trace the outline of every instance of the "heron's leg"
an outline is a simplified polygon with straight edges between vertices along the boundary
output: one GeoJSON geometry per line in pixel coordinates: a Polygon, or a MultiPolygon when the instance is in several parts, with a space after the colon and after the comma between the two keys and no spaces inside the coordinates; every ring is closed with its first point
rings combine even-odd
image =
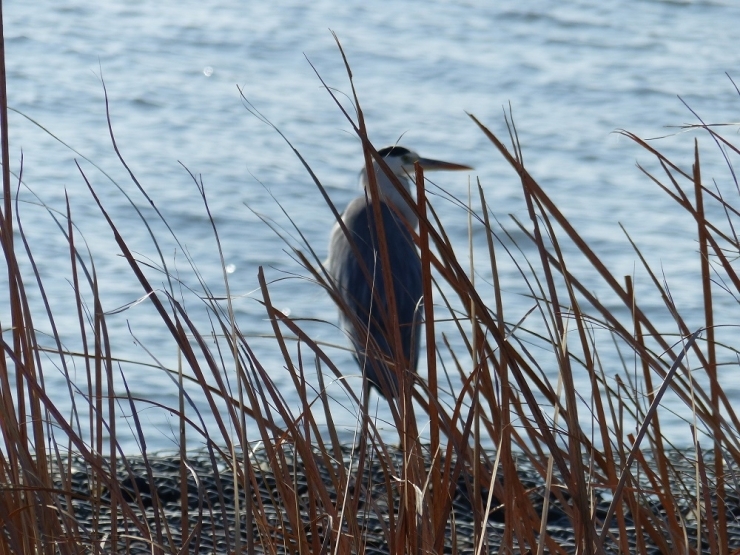
{"type": "MultiPolygon", "coordinates": [[[[369,398],[370,390],[369,383],[363,372],[361,403],[361,418],[360,439],[358,449],[359,453],[358,462],[358,472],[356,476],[357,481],[356,490],[358,492],[362,491],[362,476],[368,451],[370,427],[369,406],[369,398]]],[[[364,503],[368,499],[363,499],[364,503]]]]}
{"type": "Polygon", "coordinates": [[[371,388],[366,376],[363,375],[362,385],[361,408],[361,414],[362,422],[360,444],[361,453],[365,455],[368,443],[368,436],[370,432],[370,423],[369,408],[370,390],[371,388]]]}
{"type": "Polygon", "coordinates": [[[369,417],[369,404],[370,392],[371,388],[369,383],[366,378],[363,378],[362,395],[362,405],[363,417],[369,417]]]}

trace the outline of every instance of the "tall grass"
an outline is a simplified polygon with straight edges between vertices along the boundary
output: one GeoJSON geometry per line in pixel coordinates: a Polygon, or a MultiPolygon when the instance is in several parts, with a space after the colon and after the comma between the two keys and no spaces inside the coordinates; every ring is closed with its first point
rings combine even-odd
{"type": "MultiPolygon", "coordinates": [[[[702,296],[705,322],[698,330],[690,328],[634,240],[635,254],[652,280],[653,292],[673,315],[680,339],[666,337],[642,307],[629,278],[613,275],[525,167],[516,129],[508,117],[509,146],[472,115],[471,121],[519,176],[530,220],[515,222],[527,246],[513,242],[510,231],[496,223],[480,182],[476,188],[480,210],[466,209],[472,227],[484,231],[488,255],[468,270],[436,214],[421,171],[417,169],[415,210],[419,219],[418,242],[423,271],[427,370],[421,380],[405,374],[398,399],[389,401],[400,446],[384,438],[371,414],[361,415],[355,444],[341,443],[325,381],[334,377],[357,408],[361,401],[327,351],[304,331],[300,321],[275,308],[263,269],[258,269],[264,311],[294,390],[282,391],[254,354],[235,317],[222,254],[224,298],[217,297],[189,259],[211,327],[203,327],[187,312],[176,291],[181,278],[169,268],[149,220],[138,212],[158,252],[165,288],[152,284],[147,265],[130,249],[123,223],[115,221],[81,168],[79,172],[141,290],[177,347],[182,367],[166,368],[179,399],[176,406],[165,407],[179,419],[179,456],[165,461],[148,451],[146,432],[137,417],[140,407],[155,403],[131,394],[125,372],[117,371],[94,265],[79,244],[68,203],[59,227],[67,243],[78,316],[84,384],[72,381],[66,351],[15,205],[9,160],[4,66],[0,68],[0,116],[2,123],[3,203],[0,237],[8,274],[7,302],[11,321],[3,323],[0,380],[0,553],[218,552],[407,553],[473,552],[534,553],[737,553],[738,416],[719,378],[719,364],[736,360],[737,347],[715,339],[715,311],[717,295],[737,296],[740,286],[734,258],[739,248],[733,188],[704,185],[698,139],[687,167],[674,163],[638,136],[623,133],[656,157],[661,174],[642,171],[696,222],[698,252],[689,252],[702,271],[696,294],[702,296]],[[683,403],[695,426],[693,450],[675,451],[661,434],[661,399],[669,392],[683,403]],[[534,306],[524,319],[511,317],[499,281],[503,261],[516,263],[534,306]],[[61,414],[43,379],[41,349],[68,376],[71,414],[61,414]],[[606,331],[628,365],[615,379],[603,365],[597,329],[606,331]],[[141,453],[127,453],[120,447],[116,423],[123,406],[129,408],[141,453]],[[471,278],[478,268],[490,271],[494,294],[492,303],[471,278]],[[566,253],[580,252],[588,262],[588,279],[570,272],[566,253]],[[596,275],[613,294],[608,305],[583,286],[596,275]],[[51,322],[53,347],[41,343],[33,319],[51,322]],[[208,427],[191,395],[199,394],[216,426],[208,427]],[[31,286],[40,293],[45,309],[39,312],[27,302],[31,286]],[[724,221],[708,220],[707,202],[720,206],[724,221]],[[463,352],[436,325],[449,321],[463,352]],[[577,390],[576,375],[588,375],[590,390],[577,390]],[[31,273],[21,274],[21,256],[30,261],[31,273]],[[188,449],[195,437],[204,450],[188,449]]],[[[337,302],[341,301],[317,254],[306,241],[291,248],[308,273],[337,302]]],[[[361,141],[366,159],[385,166],[369,139],[355,90],[356,115],[344,113],[361,141]]],[[[713,126],[698,125],[726,154],[729,168],[739,150],[713,126]]],[[[306,160],[296,152],[338,221],[340,214],[306,160]]],[[[203,185],[194,177],[220,253],[218,234],[203,185]]],[[[142,197],[151,200],[118,151],[111,126],[112,145],[142,197]]],[[[178,240],[161,213],[155,215],[178,240]]]]}

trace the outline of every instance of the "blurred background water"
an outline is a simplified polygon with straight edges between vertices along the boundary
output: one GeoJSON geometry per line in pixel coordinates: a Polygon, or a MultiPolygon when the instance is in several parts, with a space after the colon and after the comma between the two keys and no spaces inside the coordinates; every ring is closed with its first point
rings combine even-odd
{"type": "MultiPolygon", "coordinates": [[[[737,47],[740,6],[734,2],[631,0],[621,2],[520,0],[516,2],[412,0],[388,4],[334,0],[258,2],[217,1],[41,1],[4,3],[12,170],[17,174],[24,159],[19,212],[62,336],[71,351],[80,348],[67,244],[45,207],[62,212],[68,195],[74,222],[91,253],[109,321],[113,354],[122,359],[177,366],[175,346],[147,302],[113,314],[143,295],[87,189],[76,160],[134,250],[158,263],[149,234],[113,181],[130,194],[154,228],[171,271],[180,272],[186,286],[198,288],[183,252],[171,239],[116,157],[107,128],[104,82],[117,146],[135,175],[169,223],[215,295],[225,295],[221,266],[203,201],[188,170],[202,181],[220,236],[239,326],[250,336],[257,357],[279,383],[289,383],[281,357],[261,304],[256,271],[264,266],[275,304],[296,317],[335,323],[336,311],[327,294],[306,279],[281,240],[254,212],[290,227],[279,202],[323,259],[333,217],[303,167],[280,136],[247,110],[238,89],[306,158],[340,209],[357,194],[357,174],[363,162],[360,145],[316,74],[337,91],[346,108],[351,91],[342,59],[330,30],[336,33],[349,59],[371,137],[379,147],[398,142],[425,155],[475,166],[474,173],[430,176],[452,195],[466,198],[469,179],[480,178],[493,213],[513,230],[509,214],[527,220],[518,179],[464,112],[472,113],[501,137],[508,137],[502,113],[512,108],[528,168],[616,275],[635,274],[638,294],[651,288],[618,223],[623,224],[670,287],[675,303],[694,327],[702,323],[694,224],[634,166],[636,161],[655,167],[650,156],[614,130],[624,128],[644,137],[665,136],[655,145],[690,169],[694,137],[666,127],[699,122],[679,97],[707,122],[736,121],[740,98],[726,74],[739,79],[737,47]]],[[[162,370],[121,363],[133,394],[176,407],[176,389],[162,370]]],[[[177,421],[168,412],[139,405],[150,448],[173,449],[177,421]]],[[[501,280],[510,321],[515,322],[533,306],[514,264],[503,264],[501,280]]],[[[462,211],[440,197],[432,199],[464,261],[468,223],[462,211]]],[[[706,180],[714,179],[727,195],[736,194],[729,172],[707,136],[701,136],[706,180]]],[[[50,389],[60,391],[60,405],[69,409],[64,377],[50,358],[44,374],[50,389]]],[[[305,326],[317,340],[346,345],[333,325],[308,321],[305,326]]],[[[640,299],[670,334],[677,330],[655,293],[640,299]]],[[[664,432],[686,442],[687,423],[668,414],[664,432]]],[[[332,349],[336,362],[348,373],[358,373],[349,352],[332,349]]],[[[352,410],[337,410],[334,416],[349,435],[355,424],[352,410]]],[[[737,392],[734,366],[722,374],[728,392],[737,392]]],[[[624,370],[619,359],[603,360],[608,376],[624,370]]],[[[84,370],[78,359],[70,359],[78,385],[84,384],[84,370]]],[[[48,334],[52,325],[37,311],[35,327],[48,334]]],[[[188,311],[201,312],[196,298],[183,294],[188,311]]],[[[603,284],[595,279],[586,286],[609,299],[603,284]]],[[[29,296],[41,307],[28,272],[29,296]]],[[[118,428],[127,450],[137,446],[118,428]]],[[[587,266],[574,254],[573,271],[587,266]]],[[[730,296],[719,303],[735,310],[730,296]]]]}

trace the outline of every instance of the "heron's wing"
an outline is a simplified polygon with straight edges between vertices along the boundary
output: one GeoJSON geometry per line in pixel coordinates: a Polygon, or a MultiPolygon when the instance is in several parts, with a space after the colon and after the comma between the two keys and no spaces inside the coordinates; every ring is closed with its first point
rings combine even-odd
{"type": "MultiPolygon", "coordinates": [[[[391,358],[391,334],[388,330],[384,315],[388,308],[386,290],[380,265],[382,263],[372,208],[363,196],[350,203],[343,215],[343,220],[350,234],[349,239],[338,225],[334,228],[330,242],[329,270],[336,282],[345,306],[340,312],[343,325],[353,339],[363,366],[364,348],[368,341],[367,332],[383,354],[391,358]]],[[[393,280],[394,292],[404,354],[412,370],[416,369],[419,346],[418,324],[420,320],[420,301],[422,294],[420,260],[410,233],[406,227],[386,204],[381,203],[381,212],[388,248],[388,254],[393,280]]]]}

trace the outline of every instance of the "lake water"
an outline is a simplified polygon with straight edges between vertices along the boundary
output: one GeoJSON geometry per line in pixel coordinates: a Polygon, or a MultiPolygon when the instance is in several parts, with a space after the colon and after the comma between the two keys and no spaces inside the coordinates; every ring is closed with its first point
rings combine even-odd
{"type": "MultiPolygon", "coordinates": [[[[729,172],[706,134],[678,134],[674,126],[698,121],[678,96],[708,122],[736,122],[740,97],[725,73],[740,80],[737,46],[740,5],[732,1],[506,2],[425,0],[383,5],[352,1],[231,2],[223,0],[142,2],[37,0],[4,4],[12,170],[17,173],[23,156],[20,214],[63,337],[73,351],[80,343],[65,240],[40,202],[62,212],[68,194],[75,224],[94,260],[105,310],[114,312],[142,295],[73,161],[79,164],[134,250],[157,263],[151,240],[124,196],[92,161],[133,197],[152,223],[171,271],[181,272],[186,287],[199,287],[186,259],[140,195],[115,154],[107,129],[103,82],[107,88],[113,131],[122,155],[173,229],[215,294],[225,294],[219,258],[200,194],[185,168],[202,179],[223,247],[237,319],[263,365],[281,382],[284,363],[273,341],[259,337],[272,332],[259,299],[257,269],[264,266],[274,303],[296,317],[335,323],[337,313],[327,294],[307,280],[281,240],[253,211],[290,228],[281,206],[324,258],[332,216],[308,174],[280,136],[246,109],[237,87],[263,115],[279,128],[307,160],[340,208],[357,194],[357,174],[364,160],[358,141],[315,73],[336,89],[345,108],[351,92],[343,62],[330,30],[336,33],[348,57],[371,137],[378,147],[399,142],[425,155],[475,166],[473,174],[434,174],[434,182],[456,196],[466,198],[469,178],[480,178],[493,213],[511,230],[510,214],[527,220],[518,179],[465,113],[472,113],[502,138],[508,137],[502,113],[511,105],[528,168],[616,275],[635,274],[638,294],[647,295],[651,287],[618,224],[622,223],[669,286],[675,302],[691,326],[702,325],[701,296],[696,287],[699,267],[694,223],[636,168],[635,161],[657,169],[650,155],[613,131],[624,128],[644,137],[669,136],[655,145],[689,170],[695,135],[705,155],[704,179],[714,179],[725,195],[737,195],[729,172]]],[[[108,317],[114,355],[122,359],[176,365],[175,346],[147,302],[108,317]]],[[[123,363],[133,393],[174,407],[177,392],[163,371],[123,363]]],[[[150,448],[173,449],[176,421],[165,411],[147,409],[141,412],[150,448]]],[[[515,266],[502,267],[503,293],[512,323],[532,308],[515,266]]],[[[432,199],[464,261],[468,221],[459,209],[440,198],[432,199]]],[[[668,333],[677,329],[654,293],[642,300],[668,333]]],[[[308,322],[306,327],[318,340],[346,344],[333,326],[308,322]]],[[[685,441],[688,425],[667,413],[666,434],[685,441]]],[[[51,390],[67,391],[62,375],[50,362],[44,373],[51,390]]],[[[357,373],[348,351],[332,350],[340,366],[357,373]]],[[[717,302],[728,309],[724,324],[733,324],[734,299],[728,295],[717,302]]],[[[617,359],[602,361],[609,376],[624,370],[617,359]]],[[[34,326],[46,334],[52,327],[39,310],[34,326]]],[[[725,376],[727,392],[738,391],[732,367],[725,376]]],[[[335,416],[350,431],[354,425],[350,410],[335,416]]],[[[595,279],[586,286],[609,299],[605,286],[595,279]]],[[[198,312],[198,300],[183,293],[187,309],[198,312]]],[[[84,370],[78,359],[74,368],[81,386],[84,370]]],[[[28,273],[29,297],[40,307],[28,273]]],[[[574,256],[573,271],[586,266],[574,256]]]]}

